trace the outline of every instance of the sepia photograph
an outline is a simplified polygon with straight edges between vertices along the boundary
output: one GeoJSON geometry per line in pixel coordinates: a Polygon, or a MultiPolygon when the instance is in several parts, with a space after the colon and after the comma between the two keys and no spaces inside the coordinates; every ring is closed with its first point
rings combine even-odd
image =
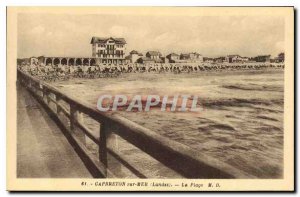
{"type": "Polygon", "coordinates": [[[8,139],[9,159],[11,163],[8,175],[11,190],[62,190],[58,183],[65,183],[66,190],[90,190],[115,191],[136,190],[145,191],[166,190],[170,191],[199,190],[293,190],[294,170],[294,95],[294,7],[288,7],[100,7],[96,8],[84,7],[8,7],[7,13],[8,35],[8,80],[11,85],[8,101],[11,107],[9,119],[15,126],[8,139]]]}

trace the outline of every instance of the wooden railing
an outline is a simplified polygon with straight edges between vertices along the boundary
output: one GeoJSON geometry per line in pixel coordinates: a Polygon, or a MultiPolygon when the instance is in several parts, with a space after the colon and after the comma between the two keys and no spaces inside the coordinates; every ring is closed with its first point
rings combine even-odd
{"type": "Polygon", "coordinates": [[[59,117],[63,114],[69,119],[70,124],[64,127],[72,141],[80,151],[82,157],[87,158],[90,163],[87,167],[93,168],[92,172],[94,177],[113,177],[113,172],[108,171],[108,154],[113,157],[138,177],[143,178],[147,178],[144,174],[138,170],[127,161],[126,158],[113,148],[108,146],[107,144],[112,133],[116,134],[152,157],[170,169],[187,178],[255,178],[255,177],[218,160],[203,154],[183,144],[173,141],[135,123],[119,115],[111,115],[98,111],[95,106],[67,95],[58,89],[45,82],[35,78],[19,70],[17,73],[18,82],[27,88],[31,94],[51,112],[51,116],[60,124],[65,125],[59,117]],[[88,138],[98,145],[98,158],[93,155],[85,147],[80,140],[77,140],[74,132],[75,128],[81,129],[88,138]],[[80,119],[78,114],[83,113],[95,120],[100,124],[99,137],[94,134],[80,119]],[[56,110],[49,107],[51,102],[56,106],[56,110]],[[61,103],[62,101],[68,104],[70,109],[61,103]]]}

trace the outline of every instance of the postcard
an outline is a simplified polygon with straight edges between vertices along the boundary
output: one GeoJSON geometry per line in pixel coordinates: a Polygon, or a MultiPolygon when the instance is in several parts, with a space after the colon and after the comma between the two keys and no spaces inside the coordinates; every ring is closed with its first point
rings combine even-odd
{"type": "Polygon", "coordinates": [[[7,7],[7,189],[11,191],[294,191],[294,7],[7,7]]]}

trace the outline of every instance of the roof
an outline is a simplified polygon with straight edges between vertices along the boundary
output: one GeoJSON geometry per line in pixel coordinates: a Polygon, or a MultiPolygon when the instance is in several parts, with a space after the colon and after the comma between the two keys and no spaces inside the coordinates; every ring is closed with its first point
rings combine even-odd
{"type": "Polygon", "coordinates": [[[241,57],[238,55],[228,55],[228,57],[241,57]]]}
{"type": "Polygon", "coordinates": [[[272,55],[257,55],[259,56],[255,56],[258,57],[270,57],[272,55]]]}
{"type": "Polygon", "coordinates": [[[192,52],[194,53],[190,53],[198,56],[201,56],[201,54],[196,52],[192,52]]]}
{"type": "Polygon", "coordinates": [[[161,53],[157,51],[148,51],[147,54],[149,54],[151,56],[161,56],[161,53]]]}
{"type": "Polygon", "coordinates": [[[142,58],[138,58],[144,61],[153,61],[155,60],[147,57],[140,57],[142,58]]]}
{"type": "Polygon", "coordinates": [[[164,61],[161,59],[153,59],[146,57],[142,57],[138,59],[141,60],[146,63],[148,62],[161,63],[164,61]]]}
{"type": "Polygon", "coordinates": [[[134,50],[133,50],[129,53],[132,54],[139,54],[138,51],[134,50]]]}
{"type": "Polygon", "coordinates": [[[189,54],[182,54],[179,56],[184,57],[189,57],[191,55],[189,54]]]}
{"type": "MultiPolygon", "coordinates": [[[[192,55],[199,56],[197,57],[201,56],[202,56],[202,55],[196,52],[191,52],[193,53],[183,53],[179,55],[182,57],[190,57],[192,55]]],[[[177,55],[176,53],[175,55],[177,55]]],[[[172,52],[172,54],[173,54],[173,53],[172,52]]],[[[171,55],[171,54],[170,53],[170,55],[171,55]]]]}
{"type": "Polygon", "coordinates": [[[180,56],[178,54],[174,53],[170,53],[170,54],[166,56],[180,56]]]}
{"type": "Polygon", "coordinates": [[[114,40],[116,44],[126,44],[126,42],[124,38],[120,38],[106,37],[92,37],[91,42],[90,44],[99,43],[106,43],[109,39],[114,40]]]}

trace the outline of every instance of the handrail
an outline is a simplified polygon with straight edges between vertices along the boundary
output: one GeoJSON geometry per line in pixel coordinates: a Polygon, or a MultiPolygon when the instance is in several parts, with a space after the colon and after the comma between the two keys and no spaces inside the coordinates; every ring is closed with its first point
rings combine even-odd
{"type": "MultiPolygon", "coordinates": [[[[169,168],[188,178],[257,178],[216,159],[201,153],[187,146],[169,139],[160,135],[149,129],[143,127],[117,114],[108,114],[98,111],[95,106],[80,100],[64,93],[55,87],[28,74],[18,70],[18,80],[26,80],[28,88],[31,86],[38,85],[45,92],[54,94],[57,99],[63,100],[70,105],[70,116],[71,128],[77,126],[83,130],[86,135],[99,145],[99,160],[107,169],[107,154],[112,151],[107,147],[106,143],[109,133],[113,132],[126,140],[163,164],[169,168]],[[88,128],[78,121],[75,115],[76,112],[81,112],[91,117],[101,124],[100,134],[100,138],[95,137],[88,128]]],[[[60,108],[64,108],[57,102],[55,103],[60,108]]],[[[65,108],[63,113],[67,113],[65,108]]]]}

